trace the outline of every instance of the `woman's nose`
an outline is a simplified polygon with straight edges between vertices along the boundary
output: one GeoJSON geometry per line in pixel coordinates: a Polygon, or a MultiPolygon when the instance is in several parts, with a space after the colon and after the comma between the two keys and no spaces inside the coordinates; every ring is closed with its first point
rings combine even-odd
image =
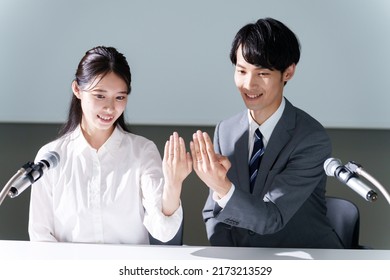
{"type": "Polygon", "coordinates": [[[115,100],[114,100],[107,98],[106,100],[104,109],[108,112],[113,112],[115,107],[115,100]]]}

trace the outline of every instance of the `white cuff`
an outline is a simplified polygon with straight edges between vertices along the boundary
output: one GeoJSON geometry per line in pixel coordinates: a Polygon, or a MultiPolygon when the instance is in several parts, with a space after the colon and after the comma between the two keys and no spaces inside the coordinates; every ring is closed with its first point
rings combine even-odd
{"type": "Polygon", "coordinates": [[[221,198],[220,199],[214,191],[213,195],[213,200],[222,208],[224,208],[232,196],[234,192],[235,188],[235,187],[232,183],[232,185],[229,191],[226,195],[221,198]]]}

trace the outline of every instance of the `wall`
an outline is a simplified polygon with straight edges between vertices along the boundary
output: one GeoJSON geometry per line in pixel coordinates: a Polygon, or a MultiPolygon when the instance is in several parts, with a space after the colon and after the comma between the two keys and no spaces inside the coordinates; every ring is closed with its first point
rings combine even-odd
{"type": "Polygon", "coordinates": [[[131,123],[154,125],[213,125],[244,106],[233,84],[233,67],[229,59],[230,46],[236,32],[244,25],[261,17],[273,17],[282,21],[296,33],[302,44],[302,55],[293,80],[289,82],[285,91],[286,97],[320,121],[324,126],[344,128],[390,128],[390,96],[388,92],[388,66],[390,62],[390,0],[272,0],[199,0],[193,1],[171,0],[116,0],[110,1],[80,0],[0,0],[0,84],[2,89],[0,107],[0,122],[62,123],[66,117],[66,109],[63,105],[68,104],[71,93],[70,86],[77,64],[87,50],[98,45],[109,45],[117,48],[127,56],[133,75],[133,89],[127,112],[131,123]],[[214,106],[223,100],[225,106],[214,106]],[[190,106],[185,100],[191,100],[190,106]]]}
{"type": "MultiPolygon", "coordinates": [[[[339,158],[343,163],[352,160],[362,164],[364,168],[390,191],[389,187],[390,181],[389,165],[388,161],[390,153],[390,130],[336,129],[328,129],[334,148],[333,157],[339,158]]],[[[36,151],[44,144],[54,138],[60,125],[56,124],[14,124],[0,123],[0,186],[4,186],[16,171],[26,162],[34,159],[36,151]]],[[[361,213],[361,228],[360,243],[376,249],[390,249],[390,207],[381,194],[378,201],[374,203],[368,203],[347,187],[332,178],[328,179],[328,194],[348,198],[357,204],[361,213]]],[[[188,245],[208,245],[201,214],[201,210],[208,193],[206,186],[193,173],[185,180],[182,198],[184,209],[184,243],[188,245]]],[[[0,239],[21,240],[28,240],[27,226],[28,220],[29,189],[14,199],[7,198],[0,207],[0,239]]],[[[208,126],[144,126],[138,125],[132,127],[133,132],[144,136],[154,141],[158,146],[161,154],[163,150],[163,145],[170,134],[175,130],[179,132],[188,143],[196,129],[204,130],[212,135],[215,128],[208,126]]]]}

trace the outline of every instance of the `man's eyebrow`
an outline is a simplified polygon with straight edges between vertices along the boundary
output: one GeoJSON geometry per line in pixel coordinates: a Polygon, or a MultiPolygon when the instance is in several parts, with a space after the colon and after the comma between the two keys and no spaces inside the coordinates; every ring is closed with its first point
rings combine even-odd
{"type": "MultiPolygon", "coordinates": [[[[262,66],[255,66],[257,70],[267,70],[271,71],[273,70],[262,66]]],[[[246,67],[238,63],[236,63],[236,67],[245,68],[246,68],[246,67]]]]}

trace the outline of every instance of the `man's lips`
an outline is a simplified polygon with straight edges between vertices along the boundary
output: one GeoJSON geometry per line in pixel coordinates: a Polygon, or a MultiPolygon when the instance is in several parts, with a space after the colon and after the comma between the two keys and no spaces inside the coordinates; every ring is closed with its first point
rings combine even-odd
{"type": "Polygon", "coordinates": [[[262,96],[264,94],[249,94],[245,93],[245,96],[249,99],[253,99],[253,100],[258,98],[262,96]]]}

